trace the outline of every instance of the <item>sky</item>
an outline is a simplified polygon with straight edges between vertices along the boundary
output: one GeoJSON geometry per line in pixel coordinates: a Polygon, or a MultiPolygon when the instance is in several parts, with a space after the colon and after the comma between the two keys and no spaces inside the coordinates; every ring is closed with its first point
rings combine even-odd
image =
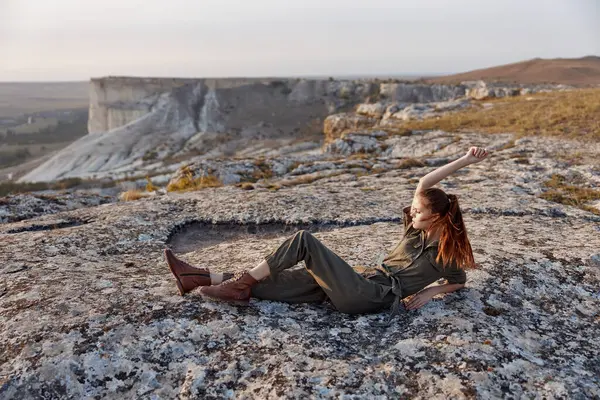
{"type": "Polygon", "coordinates": [[[111,75],[195,77],[410,75],[425,75],[461,72],[534,58],[577,57],[600,54],[600,0],[229,0],[0,0],[0,81],[71,81],[111,75]]]}

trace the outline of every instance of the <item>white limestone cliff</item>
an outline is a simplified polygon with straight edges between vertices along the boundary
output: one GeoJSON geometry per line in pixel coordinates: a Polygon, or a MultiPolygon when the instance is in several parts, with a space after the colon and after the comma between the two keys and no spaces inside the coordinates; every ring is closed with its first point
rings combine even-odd
{"type": "MultiPolygon", "coordinates": [[[[87,177],[98,176],[121,169],[135,169],[150,155],[159,160],[194,147],[209,151],[214,141],[223,141],[301,135],[310,121],[322,118],[341,107],[358,103],[373,90],[373,83],[355,81],[258,80],[210,79],[160,81],[129,78],[108,78],[108,80],[92,80],[89,128],[91,134],[75,142],[23,177],[20,181],[49,181],[69,177],[87,177]]],[[[245,142],[236,147],[244,148],[245,142]]]]}

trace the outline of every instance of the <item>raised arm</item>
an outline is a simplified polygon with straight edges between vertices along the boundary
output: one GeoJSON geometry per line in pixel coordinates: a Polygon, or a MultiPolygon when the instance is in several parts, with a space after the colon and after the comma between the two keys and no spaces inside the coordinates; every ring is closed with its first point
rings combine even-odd
{"type": "Polygon", "coordinates": [[[471,147],[467,153],[467,154],[454,161],[451,162],[429,173],[420,179],[415,195],[421,191],[432,187],[445,178],[460,169],[467,166],[481,161],[487,157],[488,153],[487,149],[478,147],[471,147]]]}

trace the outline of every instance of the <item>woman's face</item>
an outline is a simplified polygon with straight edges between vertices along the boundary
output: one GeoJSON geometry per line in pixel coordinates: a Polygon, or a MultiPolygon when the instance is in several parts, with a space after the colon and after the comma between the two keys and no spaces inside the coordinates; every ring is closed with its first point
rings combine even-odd
{"type": "Polygon", "coordinates": [[[419,196],[415,196],[412,203],[411,208],[412,225],[416,229],[427,230],[435,220],[438,214],[432,214],[425,200],[419,196]]]}

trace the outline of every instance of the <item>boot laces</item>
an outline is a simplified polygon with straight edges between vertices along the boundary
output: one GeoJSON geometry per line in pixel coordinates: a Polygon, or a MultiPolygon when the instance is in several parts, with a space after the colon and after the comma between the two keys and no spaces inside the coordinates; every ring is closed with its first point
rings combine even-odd
{"type": "Polygon", "coordinates": [[[247,273],[247,271],[242,271],[240,272],[235,272],[231,278],[227,280],[225,280],[220,284],[232,284],[236,283],[240,280],[242,279],[243,275],[247,273]]]}

